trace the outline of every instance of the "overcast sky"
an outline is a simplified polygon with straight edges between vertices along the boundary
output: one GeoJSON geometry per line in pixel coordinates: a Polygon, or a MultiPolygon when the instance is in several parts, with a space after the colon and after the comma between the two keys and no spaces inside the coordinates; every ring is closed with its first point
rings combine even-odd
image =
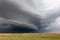
{"type": "MultiPolygon", "coordinates": [[[[36,10],[32,11],[35,12],[39,15],[41,15],[44,19],[45,25],[48,25],[46,29],[50,32],[60,32],[60,0],[31,0],[30,3],[31,1],[30,6],[36,10]],[[32,4],[31,5],[31,3],[32,3],[32,4]]],[[[28,4],[27,7],[29,6],[28,4]]]]}
{"type": "MultiPolygon", "coordinates": [[[[44,22],[45,25],[47,25],[46,30],[48,30],[48,32],[60,32],[60,0],[8,0],[9,2],[15,3],[15,4],[20,5],[18,7],[20,7],[22,10],[38,15],[39,18],[41,16],[42,19],[42,22],[44,22]],[[21,7],[20,6],[21,6],[21,7]]],[[[43,25],[43,24],[42,24],[43,25]]]]}
{"type": "MultiPolygon", "coordinates": [[[[54,31],[58,32],[56,31],[60,32],[60,0],[9,0],[9,2],[12,2],[18,5],[19,5],[19,8],[21,5],[22,10],[32,13],[31,12],[34,14],[38,15],[40,17],[41,15],[42,21],[43,23],[44,21],[45,26],[46,24],[47,26],[46,30],[48,30],[48,32],[56,32],[54,31]]],[[[42,25],[43,25],[44,24],[42,24],[42,25]]]]}

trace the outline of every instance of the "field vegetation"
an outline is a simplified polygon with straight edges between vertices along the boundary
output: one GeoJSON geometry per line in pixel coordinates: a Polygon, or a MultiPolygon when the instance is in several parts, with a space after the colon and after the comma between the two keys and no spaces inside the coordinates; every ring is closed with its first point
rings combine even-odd
{"type": "Polygon", "coordinates": [[[0,40],[60,40],[60,34],[55,34],[51,33],[53,34],[47,33],[0,33],[0,40]]]}

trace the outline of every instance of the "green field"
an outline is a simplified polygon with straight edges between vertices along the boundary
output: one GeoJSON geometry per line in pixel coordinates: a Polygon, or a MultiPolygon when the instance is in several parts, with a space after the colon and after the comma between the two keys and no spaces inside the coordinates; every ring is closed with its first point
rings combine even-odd
{"type": "Polygon", "coordinates": [[[60,40],[60,34],[56,34],[44,33],[46,34],[42,33],[18,33],[20,34],[16,33],[12,33],[14,34],[8,33],[10,34],[4,33],[5,34],[1,33],[0,36],[0,40],[60,40]]]}

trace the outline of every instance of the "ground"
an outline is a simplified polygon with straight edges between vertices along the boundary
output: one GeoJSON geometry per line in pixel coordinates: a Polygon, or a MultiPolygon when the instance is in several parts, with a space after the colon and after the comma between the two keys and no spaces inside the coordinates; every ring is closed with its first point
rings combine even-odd
{"type": "Polygon", "coordinates": [[[44,33],[12,33],[14,34],[10,33],[0,33],[0,40],[60,40],[60,34],[56,34],[44,33]]]}

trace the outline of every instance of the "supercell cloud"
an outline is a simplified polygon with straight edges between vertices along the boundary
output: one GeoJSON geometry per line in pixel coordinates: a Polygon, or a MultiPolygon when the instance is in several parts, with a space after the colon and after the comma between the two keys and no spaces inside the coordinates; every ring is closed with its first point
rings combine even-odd
{"type": "MultiPolygon", "coordinates": [[[[31,28],[33,28],[36,27],[36,29],[39,29],[39,31],[43,31],[43,32],[53,32],[53,33],[56,32],[57,33],[57,32],[60,32],[60,0],[8,0],[8,1],[5,1],[5,3],[3,3],[4,0],[0,2],[0,16],[2,17],[0,18],[0,24],[2,24],[2,23],[11,23],[13,21],[13,22],[17,22],[19,24],[20,21],[22,21],[22,23],[26,23],[26,24],[33,24],[33,26],[31,28]],[[11,22],[8,22],[11,21],[11,22]],[[8,2],[6,3],[6,2],[8,2]],[[13,4],[15,4],[13,5],[13,4]],[[12,20],[12,19],[14,19],[12,20]],[[41,21],[41,22],[40,22],[41,21]],[[38,28],[37,28],[38,27],[38,28]],[[40,28],[40,29],[39,28],[40,28]]],[[[9,28],[12,28],[10,26],[12,26],[12,25],[9,26],[9,25],[5,25],[8,26],[9,28]]],[[[2,28],[4,28],[4,26],[2,27],[2,25],[0,25],[1,27],[0,28],[2,27],[2,28]]],[[[2,30],[1,32],[4,31],[5,29],[3,29],[3,30],[1,29],[2,30]]],[[[16,29],[16,31],[19,31],[17,30],[18,28],[16,29]]],[[[23,30],[21,27],[19,30],[22,29],[23,30]]],[[[12,29],[11,30],[9,29],[10,32],[12,29]]],[[[15,31],[15,29],[14,30],[15,31]]],[[[27,29],[27,30],[29,30],[27,29]]],[[[14,24],[15,24],[15,23],[14,24]]],[[[25,28],[24,28],[25,29],[25,28]]],[[[7,30],[8,30],[8,29],[7,30]]],[[[31,30],[32,31],[32,30],[31,30]]],[[[7,31],[6,31],[7,32],[7,31]]],[[[12,32],[13,32],[13,31],[12,32]]],[[[27,32],[28,32],[28,31],[27,32]]]]}

